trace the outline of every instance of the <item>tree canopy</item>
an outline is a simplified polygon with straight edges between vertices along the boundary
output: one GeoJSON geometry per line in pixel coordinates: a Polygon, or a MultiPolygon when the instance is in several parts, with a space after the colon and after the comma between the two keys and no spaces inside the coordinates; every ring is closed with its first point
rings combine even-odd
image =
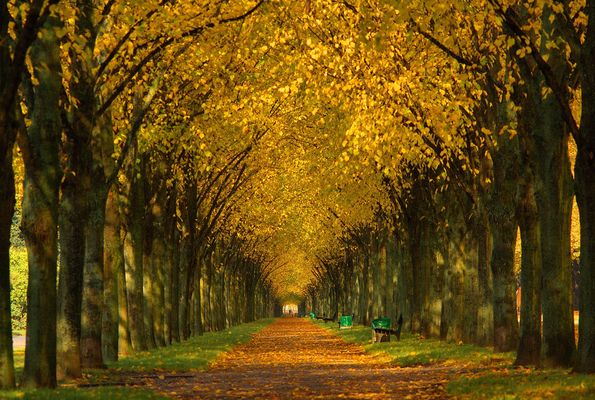
{"type": "Polygon", "coordinates": [[[353,313],[362,324],[379,315],[405,316],[407,330],[449,340],[493,344],[500,351],[518,350],[517,364],[575,365],[577,370],[593,372],[595,316],[594,110],[594,6],[590,0],[489,0],[455,1],[318,0],[150,1],[121,0],[29,1],[11,0],[0,5],[0,163],[2,167],[0,274],[0,340],[0,386],[14,386],[10,324],[9,247],[15,199],[15,170],[23,192],[21,224],[29,257],[28,338],[24,385],[55,386],[57,374],[77,377],[82,367],[100,367],[123,351],[142,350],[274,313],[283,301],[299,299],[302,313],[307,308],[333,316],[353,313]],[[571,229],[580,230],[580,323],[577,348],[573,314],[573,287],[571,229]],[[580,213],[580,226],[571,224],[574,197],[580,213]],[[514,265],[519,231],[522,265],[514,265]],[[515,290],[522,288],[519,326],[515,290]]]}

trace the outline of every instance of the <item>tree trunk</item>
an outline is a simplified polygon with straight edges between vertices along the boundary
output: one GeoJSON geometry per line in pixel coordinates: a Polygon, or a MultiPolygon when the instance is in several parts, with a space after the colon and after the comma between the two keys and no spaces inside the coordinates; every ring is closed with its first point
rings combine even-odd
{"type": "Polygon", "coordinates": [[[166,346],[172,343],[171,334],[172,309],[170,300],[171,296],[172,283],[171,279],[174,266],[173,260],[174,256],[172,249],[173,247],[173,236],[167,235],[164,241],[165,253],[164,251],[161,273],[163,280],[161,287],[162,291],[162,306],[161,315],[163,326],[163,344],[166,346]]]}
{"type": "MultiPolygon", "coordinates": [[[[83,279],[83,294],[81,310],[81,362],[84,368],[105,368],[102,353],[102,316],[104,291],[103,282],[103,263],[105,212],[107,197],[107,192],[101,183],[103,179],[95,179],[96,184],[89,194],[89,219],[85,231],[85,263],[83,279]]],[[[104,177],[103,173],[99,172],[95,177],[104,177]]]]}
{"type": "Polygon", "coordinates": [[[424,283],[423,288],[423,295],[421,307],[422,314],[421,323],[421,333],[426,337],[439,337],[440,331],[441,302],[442,270],[437,264],[435,249],[436,240],[435,236],[436,232],[428,220],[422,222],[421,235],[421,261],[423,264],[424,283]]]}
{"type": "Polygon", "coordinates": [[[119,271],[124,268],[123,251],[123,247],[120,232],[121,224],[117,199],[118,194],[116,189],[112,188],[109,193],[106,208],[104,235],[104,305],[102,319],[102,341],[103,357],[105,362],[113,362],[118,360],[119,311],[118,296],[119,286],[118,288],[119,271]]]}
{"type": "MultiPolygon", "coordinates": [[[[575,365],[575,370],[579,372],[586,372],[591,373],[595,372],[595,168],[593,156],[594,150],[581,149],[577,160],[575,176],[577,180],[577,201],[580,213],[581,239],[580,268],[580,297],[579,304],[580,310],[578,356],[575,365]]],[[[595,134],[591,133],[589,148],[595,150],[595,134]]],[[[589,122],[595,127],[595,119],[589,122]]]]}
{"type": "Polygon", "coordinates": [[[572,180],[568,152],[568,136],[565,132],[565,126],[557,106],[551,104],[556,102],[552,95],[546,99],[540,118],[542,125],[540,131],[544,133],[542,138],[536,141],[536,157],[538,189],[535,194],[540,218],[543,284],[543,295],[542,299],[543,315],[544,354],[546,366],[570,366],[575,348],[574,326],[572,308],[572,279],[570,257],[570,218],[572,194],[572,180]]]}
{"type": "Polygon", "coordinates": [[[493,275],[494,339],[494,349],[498,352],[512,351],[518,347],[519,333],[516,305],[516,281],[514,269],[514,255],[516,246],[517,226],[517,195],[519,183],[519,173],[520,165],[518,155],[518,139],[511,139],[499,136],[497,145],[490,149],[493,162],[494,184],[487,203],[489,220],[492,232],[493,246],[491,257],[491,267],[493,275]]]}
{"type": "Polygon", "coordinates": [[[0,390],[13,388],[15,385],[15,375],[13,357],[11,311],[10,292],[10,259],[9,255],[10,245],[10,235],[15,203],[15,190],[14,173],[12,165],[12,145],[4,158],[4,164],[0,166],[0,200],[0,390]]]}
{"type": "Polygon", "coordinates": [[[580,215],[581,237],[580,272],[580,299],[579,303],[580,311],[578,352],[575,365],[575,371],[595,373],[595,74],[592,69],[595,62],[595,6],[592,0],[588,2],[587,10],[589,23],[586,36],[581,55],[581,74],[582,108],[580,130],[581,141],[578,150],[575,172],[577,192],[577,199],[580,215]]]}
{"type": "Polygon", "coordinates": [[[144,210],[144,189],[142,184],[136,177],[136,171],[132,171],[130,175],[131,182],[130,186],[129,201],[128,232],[126,236],[125,247],[126,283],[128,302],[129,327],[132,345],[133,350],[137,352],[147,350],[146,338],[144,328],[143,305],[143,246],[144,242],[143,238],[144,210]]]}
{"type": "Polygon", "coordinates": [[[148,167],[147,163],[148,157],[144,154],[141,156],[140,169],[137,176],[140,185],[144,187],[144,191],[143,205],[145,216],[143,220],[143,295],[144,299],[143,308],[144,323],[146,342],[149,349],[153,349],[157,346],[155,338],[154,312],[155,294],[154,285],[156,285],[156,271],[159,261],[154,255],[153,246],[155,234],[153,214],[151,208],[153,201],[148,180],[148,167]]]}
{"type": "MultiPolygon", "coordinates": [[[[457,342],[475,342],[477,335],[477,318],[479,305],[478,278],[478,242],[476,230],[468,225],[475,222],[469,222],[463,215],[472,214],[455,206],[448,218],[448,263],[446,285],[445,315],[447,319],[447,340],[457,342]]],[[[469,203],[466,208],[471,209],[469,203]]]]}
{"type": "Polygon", "coordinates": [[[541,259],[542,255],[539,222],[533,184],[533,179],[530,169],[525,169],[525,176],[523,182],[519,207],[519,220],[521,235],[522,252],[521,267],[521,301],[520,324],[520,336],[515,365],[532,365],[539,366],[541,362],[541,284],[542,280],[541,269],[542,264],[541,259]]]}
{"type": "Polygon", "coordinates": [[[516,243],[517,226],[513,219],[496,226],[492,233],[493,237],[493,247],[491,261],[491,266],[493,273],[493,284],[494,290],[493,294],[494,314],[494,350],[497,352],[506,352],[515,350],[518,346],[518,328],[516,304],[516,281],[514,271],[514,255],[516,243]]]}
{"type": "Polygon", "coordinates": [[[478,206],[481,210],[478,217],[479,221],[476,227],[476,236],[478,240],[478,260],[477,265],[478,287],[478,298],[479,298],[477,334],[474,343],[483,346],[491,345],[494,341],[494,312],[493,308],[494,290],[493,279],[491,265],[492,248],[493,244],[488,219],[484,205],[480,203],[478,206]]]}
{"type": "Polygon", "coordinates": [[[124,255],[124,244],[122,241],[122,262],[120,267],[114,271],[117,276],[118,308],[118,346],[119,354],[127,355],[132,353],[132,344],[129,326],[130,316],[128,312],[129,309],[127,293],[126,270],[126,265],[124,255]]]}
{"type": "Polygon", "coordinates": [[[196,286],[196,289],[200,297],[204,298],[203,307],[201,307],[204,316],[203,321],[206,331],[213,331],[212,306],[212,301],[211,290],[213,282],[213,273],[212,269],[213,267],[212,252],[210,254],[200,259],[197,263],[195,268],[201,268],[204,263],[204,276],[202,276],[202,286],[204,290],[204,296],[203,294],[203,290],[200,290],[201,286],[199,282],[196,286]]]}
{"type": "MultiPolygon", "coordinates": [[[[192,323],[193,327],[192,328],[194,335],[198,336],[203,334],[202,330],[202,312],[203,308],[202,295],[202,291],[200,288],[200,270],[201,262],[197,262],[196,269],[195,279],[187,284],[194,286],[194,298],[193,296],[194,304],[194,311],[192,323]]],[[[208,308],[209,303],[207,299],[204,303],[208,308]]]]}
{"type": "Polygon", "coordinates": [[[28,143],[22,146],[25,164],[25,180],[22,228],[27,246],[29,269],[27,296],[27,330],[23,387],[56,387],[56,304],[57,252],[59,188],[62,174],[59,159],[59,148],[61,129],[59,101],[61,90],[61,73],[59,45],[54,28],[58,26],[59,20],[54,17],[50,17],[42,36],[31,50],[31,58],[38,84],[34,89],[34,105],[31,116],[32,123],[27,131],[28,143]]]}
{"type": "MultiPolygon", "coordinates": [[[[58,363],[58,377],[63,378],[77,378],[81,376],[80,342],[81,324],[81,313],[85,241],[84,230],[84,224],[86,220],[86,205],[83,197],[79,192],[82,184],[75,182],[80,176],[67,172],[62,183],[62,195],[60,201],[60,262],[58,296],[58,343],[57,347],[58,363]]],[[[70,168],[74,167],[72,163],[79,161],[79,155],[75,155],[73,150],[70,168]]],[[[78,170],[77,168],[70,171],[78,170]]]]}
{"type": "Polygon", "coordinates": [[[179,333],[181,340],[186,340],[189,336],[188,324],[190,299],[189,298],[188,281],[187,277],[189,266],[191,262],[191,253],[192,246],[188,237],[186,237],[181,240],[180,251],[181,253],[179,267],[179,289],[180,295],[178,299],[179,309],[179,333]]]}
{"type": "Polygon", "coordinates": [[[200,283],[202,278],[202,263],[197,261],[196,266],[196,273],[194,277],[195,281],[196,301],[196,312],[194,316],[195,320],[195,331],[200,337],[204,333],[204,329],[202,315],[203,302],[202,295],[202,291],[200,287],[200,283]]]}
{"type": "Polygon", "coordinates": [[[363,325],[368,325],[371,321],[372,316],[370,314],[368,305],[369,301],[370,290],[369,281],[369,253],[368,249],[363,249],[362,252],[363,253],[360,258],[362,265],[360,293],[360,304],[361,320],[363,325]]]}
{"type": "Polygon", "coordinates": [[[499,352],[514,351],[518,345],[518,327],[516,305],[516,280],[514,274],[514,254],[516,243],[517,226],[513,218],[508,222],[504,222],[496,227],[492,232],[492,236],[494,240],[494,247],[492,251],[492,267],[494,283],[494,351],[499,352]]]}
{"type": "Polygon", "coordinates": [[[166,255],[165,250],[166,245],[164,242],[165,236],[163,231],[158,231],[159,235],[153,239],[153,258],[156,262],[154,264],[153,301],[153,319],[155,335],[155,341],[157,346],[161,347],[165,346],[164,314],[165,308],[165,297],[164,288],[165,274],[164,272],[166,255]]]}
{"type": "Polygon", "coordinates": [[[408,220],[407,225],[408,229],[407,236],[409,243],[408,253],[410,257],[407,264],[410,269],[411,284],[410,295],[411,313],[409,317],[411,325],[411,332],[417,333],[421,333],[422,327],[422,312],[424,299],[426,294],[424,290],[425,286],[426,269],[426,265],[422,251],[422,228],[423,230],[421,219],[418,217],[421,211],[417,210],[406,210],[410,214],[407,218],[408,220]]]}
{"type": "Polygon", "coordinates": [[[166,345],[165,336],[165,280],[165,270],[167,263],[167,240],[168,238],[166,230],[167,193],[163,176],[163,172],[156,168],[153,179],[157,181],[154,184],[154,195],[153,200],[150,204],[154,231],[152,246],[152,258],[154,262],[153,301],[153,314],[154,332],[156,345],[162,347],[166,345]]]}
{"type": "Polygon", "coordinates": [[[144,321],[145,335],[148,349],[152,349],[157,346],[155,338],[154,319],[154,291],[153,286],[155,283],[155,271],[157,267],[157,260],[153,259],[150,253],[145,252],[143,259],[144,270],[143,279],[143,294],[144,300],[143,307],[144,321]]]}
{"type": "Polygon", "coordinates": [[[171,310],[170,318],[171,332],[171,336],[172,342],[180,342],[180,325],[179,321],[180,315],[180,297],[181,293],[180,288],[180,264],[181,256],[180,258],[181,247],[179,243],[179,231],[174,227],[175,230],[172,236],[174,241],[172,250],[173,250],[171,277],[171,295],[169,299],[171,310]]]}
{"type": "Polygon", "coordinates": [[[245,308],[246,306],[245,318],[243,322],[248,323],[246,322],[251,322],[255,320],[255,304],[256,298],[255,287],[253,279],[249,278],[245,280],[245,287],[246,299],[245,308]]]}

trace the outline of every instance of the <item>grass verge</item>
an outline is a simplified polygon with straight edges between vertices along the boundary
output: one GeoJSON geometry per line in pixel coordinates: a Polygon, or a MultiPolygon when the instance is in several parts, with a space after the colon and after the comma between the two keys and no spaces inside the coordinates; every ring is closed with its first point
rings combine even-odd
{"type": "Polygon", "coordinates": [[[395,364],[402,367],[429,366],[433,365],[452,366],[447,387],[448,393],[456,398],[471,399],[595,399],[595,375],[573,374],[569,370],[522,368],[513,367],[515,353],[494,353],[492,348],[465,344],[457,344],[431,339],[424,339],[418,336],[404,333],[398,342],[391,338],[392,342],[382,343],[372,343],[372,335],[370,327],[358,325],[351,329],[339,330],[336,324],[313,321],[317,324],[333,332],[348,342],[361,344],[367,352],[383,357],[387,357],[395,364]]]}
{"type": "Polygon", "coordinates": [[[255,322],[243,324],[221,332],[206,333],[202,336],[194,337],[186,341],[163,348],[156,349],[146,352],[141,352],[131,356],[122,358],[118,362],[109,365],[110,369],[133,372],[154,371],[180,372],[194,370],[204,370],[220,353],[228,351],[235,346],[249,340],[252,334],[257,332],[274,321],[271,319],[264,319],[255,322]]]}
{"type": "Polygon", "coordinates": [[[325,323],[316,320],[317,324],[334,332],[346,341],[361,344],[367,352],[382,356],[388,356],[394,364],[403,367],[410,367],[435,364],[454,363],[471,367],[488,364],[496,366],[510,365],[514,359],[514,353],[496,354],[489,348],[466,344],[453,344],[434,339],[423,339],[418,335],[403,333],[400,341],[396,341],[394,337],[391,337],[391,342],[377,343],[372,343],[372,332],[370,326],[354,325],[352,329],[339,330],[337,324],[325,323]]]}
{"type": "MultiPolygon", "coordinates": [[[[76,384],[101,383],[96,387],[68,387],[69,383],[60,388],[53,390],[28,390],[0,391],[0,399],[50,400],[55,399],[104,399],[159,400],[168,398],[147,389],[117,386],[109,386],[109,382],[113,380],[118,374],[144,372],[173,374],[177,372],[203,370],[221,353],[228,351],[238,344],[248,341],[252,335],[271,323],[274,319],[265,319],[258,321],[240,325],[225,331],[212,333],[206,333],[202,336],[194,337],[184,342],[122,358],[117,362],[109,364],[107,370],[94,370],[86,371],[85,380],[76,384]]],[[[15,353],[15,366],[20,376],[23,366],[23,351],[15,353]]]]}
{"type": "Polygon", "coordinates": [[[490,370],[473,373],[467,373],[463,376],[450,382],[447,387],[448,392],[459,399],[564,399],[570,400],[579,399],[595,399],[595,375],[573,374],[566,370],[556,369],[548,369],[538,370],[530,368],[513,368],[509,367],[498,370],[490,370]]]}

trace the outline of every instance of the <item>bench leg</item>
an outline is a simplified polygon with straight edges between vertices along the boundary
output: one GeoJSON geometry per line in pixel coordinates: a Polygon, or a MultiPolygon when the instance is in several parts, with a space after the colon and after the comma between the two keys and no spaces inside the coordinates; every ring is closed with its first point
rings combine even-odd
{"type": "Polygon", "coordinates": [[[389,334],[385,332],[379,332],[373,331],[373,335],[372,339],[373,343],[384,342],[390,342],[390,334],[389,334]]]}

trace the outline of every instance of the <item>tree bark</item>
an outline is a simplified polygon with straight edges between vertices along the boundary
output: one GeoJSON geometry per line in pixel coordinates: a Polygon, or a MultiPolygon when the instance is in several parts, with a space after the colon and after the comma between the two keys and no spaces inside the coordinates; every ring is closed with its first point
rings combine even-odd
{"type": "Polygon", "coordinates": [[[104,289],[103,284],[103,263],[105,212],[107,194],[103,185],[98,184],[89,193],[89,219],[85,231],[85,264],[83,278],[83,296],[81,310],[81,362],[84,368],[105,368],[102,353],[102,316],[104,289]]]}
{"type": "Polygon", "coordinates": [[[493,295],[494,315],[494,350],[497,352],[506,352],[515,350],[518,346],[518,338],[519,340],[516,304],[516,281],[514,271],[514,255],[516,244],[517,225],[513,218],[510,222],[502,224],[492,231],[494,245],[491,258],[491,266],[493,273],[493,281],[494,291],[493,295]]]}
{"type": "Polygon", "coordinates": [[[139,179],[139,185],[143,186],[143,190],[144,196],[142,204],[145,215],[142,226],[143,232],[143,296],[144,300],[143,307],[144,326],[145,330],[146,342],[149,349],[153,349],[157,346],[155,338],[154,312],[155,294],[154,285],[156,285],[156,271],[159,261],[154,255],[154,251],[153,247],[155,234],[154,220],[151,205],[154,201],[153,193],[151,191],[148,174],[149,176],[148,154],[141,154],[140,169],[137,174],[137,179],[139,179]]]}
{"type": "Polygon", "coordinates": [[[581,235],[580,278],[580,298],[579,302],[580,312],[578,351],[575,366],[575,371],[591,373],[595,372],[595,74],[592,69],[595,64],[595,5],[593,0],[587,1],[588,25],[586,36],[581,55],[580,66],[581,72],[582,110],[581,116],[580,133],[581,140],[578,145],[578,152],[575,167],[575,173],[577,192],[577,201],[580,215],[581,235]]]}
{"type": "Polygon", "coordinates": [[[478,242],[475,230],[468,225],[475,221],[469,222],[463,215],[474,215],[470,210],[470,204],[467,204],[466,211],[456,206],[449,212],[447,238],[449,248],[448,253],[449,258],[447,271],[446,284],[445,314],[447,327],[447,340],[455,342],[475,342],[477,333],[477,319],[479,302],[477,266],[478,262],[478,242]]]}
{"type": "MultiPolygon", "coordinates": [[[[541,365],[541,288],[542,276],[541,271],[542,263],[541,240],[537,207],[534,190],[534,179],[528,161],[524,161],[524,174],[521,187],[519,207],[519,222],[521,234],[522,253],[521,266],[521,301],[519,345],[515,365],[541,365]]],[[[525,146],[529,145],[531,141],[521,138],[522,148],[525,154],[525,146]]]]}
{"type": "Polygon", "coordinates": [[[153,278],[152,286],[153,290],[153,315],[154,333],[156,345],[160,347],[165,346],[165,270],[167,262],[167,242],[166,223],[167,193],[162,175],[158,171],[154,174],[153,179],[158,181],[153,183],[154,191],[152,201],[150,205],[151,219],[153,222],[152,226],[154,233],[152,237],[152,253],[151,257],[154,263],[153,278]]]}
{"type": "Polygon", "coordinates": [[[133,170],[130,174],[129,213],[127,223],[127,227],[128,231],[126,236],[125,247],[126,283],[128,303],[129,326],[132,345],[133,350],[137,352],[147,350],[146,338],[144,328],[143,305],[144,301],[143,296],[143,247],[144,243],[143,234],[143,227],[145,215],[144,210],[144,188],[141,182],[136,178],[137,173],[132,165],[133,170]]]}
{"type": "Polygon", "coordinates": [[[15,190],[14,173],[12,165],[12,145],[7,154],[3,158],[4,162],[0,167],[0,201],[0,389],[9,389],[15,387],[15,376],[13,356],[12,329],[11,311],[10,290],[10,259],[9,255],[10,245],[10,235],[15,203],[15,190]]]}
{"type": "Polygon", "coordinates": [[[189,266],[191,262],[191,253],[192,246],[188,237],[181,238],[180,253],[181,251],[179,267],[179,291],[180,295],[178,299],[179,309],[179,334],[181,340],[186,340],[189,336],[188,322],[189,316],[189,305],[190,303],[187,277],[189,266]]]}
{"type": "Polygon", "coordinates": [[[171,332],[171,336],[172,342],[180,342],[180,325],[179,321],[180,315],[180,297],[181,293],[180,288],[180,264],[181,256],[180,258],[181,247],[179,241],[179,232],[175,226],[172,228],[176,230],[172,235],[173,242],[174,240],[172,251],[173,251],[171,275],[171,295],[169,299],[171,310],[170,318],[171,332]]]}
{"type": "Polygon", "coordinates": [[[60,238],[60,263],[58,293],[58,343],[57,347],[58,363],[58,378],[77,378],[81,376],[80,342],[81,326],[81,313],[85,243],[84,228],[87,219],[86,212],[87,207],[84,197],[78,193],[84,183],[74,181],[81,179],[78,173],[82,168],[80,164],[82,153],[78,144],[74,142],[69,149],[69,165],[65,172],[61,190],[59,226],[60,238]]]}
{"type": "Polygon", "coordinates": [[[102,341],[103,357],[105,362],[113,362],[118,360],[119,324],[119,306],[118,302],[119,298],[118,293],[119,289],[118,285],[119,271],[124,268],[123,249],[122,241],[120,236],[121,224],[118,204],[117,203],[117,190],[114,186],[109,192],[106,206],[104,236],[104,303],[102,319],[102,341]]]}
{"type": "Polygon", "coordinates": [[[122,240],[122,263],[120,268],[115,271],[117,278],[118,306],[118,346],[119,354],[127,355],[132,353],[132,343],[129,325],[130,317],[128,310],[129,310],[127,291],[126,272],[126,265],[124,253],[124,243],[122,240]]]}
{"type": "Polygon", "coordinates": [[[506,137],[498,137],[498,143],[491,150],[494,178],[493,189],[489,196],[488,205],[488,215],[492,232],[493,246],[491,257],[491,268],[493,273],[494,341],[494,350],[498,352],[506,352],[515,350],[518,346],[519,334],[516,305],[516,281],[514,269],[514,255],[516,246],[517,226],[517,196],[519,181],[519,169],[521,168],[518,157],[518,139],[510,139],[506,137]]]}
{"type": "MultiPolygon", "coordinates": [[[[13,357],[12,329],[10,299],[10,235],[15,203],[15,191],[14,172],[12,164],[13,150],[16,131],[11,125],[9,117],[14,105],[14,95],[9,88],[12,70],[10,49],[8,41],[4,41],[0,46],[0,99],[0,149],[0,389],[9,389],[15,387],[15,377],[13,357]]],[[[8,21],[10,17],[6,1],[0,4],[0,37],[8,37],[8,21]]]]}
{"type": "Polygon", "coordinates": [[[56,17],[50,17],[42,36],[31,49],[31,57],[35,75],[39,83],[34,89],[34,105],[31,116],[32,122],[26,133],[26,143],[21,144],[25,166],[25,183],[22,228],[25,238],[28,254],[29,271],[27,295],[27,330],[23,387],[56,387],[56,300],[57,256],[59,188],[62,174],[59,159],[59,147],[61,132],[59,101],[61,90],[61,74],[59,42],[54,29],[60,22],[56,17]]]}
{"type": "Polygon", "coordinates": [[[536,150],[535,155],[537,189],[535,193],[540,218],[543,284],[542,306],[543,310],[544,362],[550,366],[570,366],[575,348],[574,326],[572,308],[572,281],[570,257],[570,218],[572,194],[572,180],[568,152],[568,135],[565,131],[564,122],[557,107],[552,104],[556,101],[550,96],[544,100],[544,105],[540,117],[542,137],[536,140],[536,150]]]}

